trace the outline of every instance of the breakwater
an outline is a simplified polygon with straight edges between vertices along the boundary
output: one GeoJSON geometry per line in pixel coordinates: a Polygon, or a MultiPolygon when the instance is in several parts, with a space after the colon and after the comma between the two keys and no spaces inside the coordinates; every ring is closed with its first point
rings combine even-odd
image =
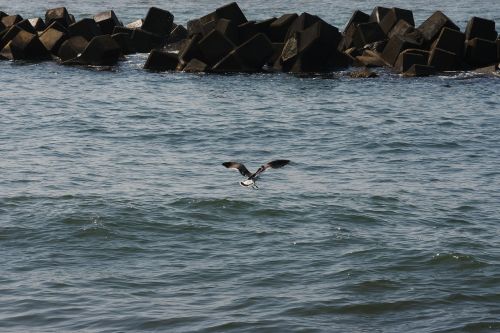
{"type": "MultiPolygon", "coordinates": [[[[188,21],[185,26],[174,21],[174,15],[167,10],[151,7],[144,18],[124,25],[113,10],[98,13],[92,17],[78,20],[64,7],[46,10],[45,18],[24,19],[21,15],[0,12],[0,59],[37,61],[53,59],[65,65],[81,65],[102,66],[115,65],[126,55],[134,53],[150,53],[143,68],[154,71],[215,72],[221,73],[270,71],[298,73],[330,72],[349,67],[388,67],[407,76],[426,76],[445,71],[468,70],[497,71],[500,57],[500,43],[494,21],[478,17],[470,17],[464,32],[443,12],[436,11],[417,27],[411,9],[375,7],[370,15],[356,9],[342,31],[319,17],[308,13],[292,13],[257,21],[248,20],[238,5],[233,2],[201,17],[188,21]]],[[[357,76],[372,77],[374,72],[356,72],[357,76]]]]}

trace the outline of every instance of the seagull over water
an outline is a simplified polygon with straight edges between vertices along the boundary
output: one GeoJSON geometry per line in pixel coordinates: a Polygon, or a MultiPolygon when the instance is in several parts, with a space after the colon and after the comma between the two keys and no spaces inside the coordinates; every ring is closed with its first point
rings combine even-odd
{"type": "Polygon", "coordinates": [[[239,184],[244,187],[251,187],[257,190],[256,182],[261,173],[268,169],[275,169],[280,168],[286,165],[291,161],[288,160],[275,160],[262,165],[255,173],[251,173],[242,163],[234,162],[225,162],[221,164],[230,169],[235,169],[239,171],[241,175],[242,175],[248,178],[239,184]]]}

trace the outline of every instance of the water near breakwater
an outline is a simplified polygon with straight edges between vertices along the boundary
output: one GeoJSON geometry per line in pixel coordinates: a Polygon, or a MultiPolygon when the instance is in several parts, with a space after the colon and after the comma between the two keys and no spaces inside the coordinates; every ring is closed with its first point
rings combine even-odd
{"type": "MultiPolygon", "coordinates": [[[[500,115],[500,79],[480,74],[460,73],[408,80],[380,70],[380,77],[369,80],[350,79],[340,74],[302,77],[283,74],[227,75],[195,75],[180,73],[149,73],[141,69],[147,54],[132,55],[111,71],[66,67],[51,63],[0,63],[1,80],[0,99],[0,332],[500,332],[500,115]],[[222,161],[240,160],[253,170],[263,163],[276,158],[292,159],[291,165],[264,173],[258,191],[239,187],[240,175],[223,168],[222,161]]],[[[463,28],[473,14],[500,22],[500,8],[496,2],[443,1],[431,6],[427,2],[341,1],[287,2],[239,1],[248,18],[263,18],[288,12],[310,12],[341,28],[355,8],[368,11],[377,5],[413,8],[417,25],[439,8],[463,28]]],[[[97,1],[17,3],[0,0],[0,10],[29,17],[62,4],[79,18],[112,8],[125,23],[142,17],[152,5],[170,10],[180,24],[225,3],[191,1],[147,2],[115,1],[106,5],[97,1]]]]}

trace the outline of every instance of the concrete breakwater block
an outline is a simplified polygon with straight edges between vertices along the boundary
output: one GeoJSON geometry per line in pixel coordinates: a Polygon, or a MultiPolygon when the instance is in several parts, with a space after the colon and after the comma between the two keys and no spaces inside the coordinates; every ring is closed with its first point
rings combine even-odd
{"type": "Polygon", "coordinates": [[[170,34],[173,28],[174,20],[174,15],[168,11],[155,7],[151,7],[148,12],[142,24],[141,29],[164,38],[167,38],[170,34]]]}
{"type": "Polygon", "coordinates": [[[274,43],[283,43],[289,28],[298,16],[295,12],[291,14],[285,14],[283,15],[273,22],[271,24],[269,28],[269,36],[270,40],[274,43]]]}
{"type": "Polygon", "coordinates": [[[213,66],[212,71],[217,72],[256,72],[261,71],[263,67],[269,59],[274,53],[273,45],[266,35],[259,33],[227,55],[216,64],[213,66]]]}
{"type": "Polygon", "coordinates": [[[497,43],[492,41],[479,38],[474,38],[474,39],[467,41],[465,55],[465,59],[468,64],[475,68],[480,67],[484,67],[496,63],[498,59],[497,48],[497,43]]]}
{"type": "Polygon", "coordinates": [[[102,12],[95,15],[94,16],[93,18],[100,30],[103,34],[112,34],[113,30],[115,26],[122,26],[121,22],[118,19],[116,15],[113,10],[109,10],[109,11],[102,12]]]}
{"type": "Polygon", "coordinates": [[[454,53],[439,48],[435,48],[431,50],[428,62],[428,65],[432,66],[438,71],[447,71],[458,70],[460,63],[460,58],[454,53]]]}
{"type": "Polygon", "coordinates": [[[352,40],[353,47],[361,48],[368,44],[375,42],[384,40],[387,38],[385,33],[382,30],[377,22],[370,22],[366,23],[362,23],[357,25],[356,30],[352,40]]]}
{"type": "Polygon", "coordinates": [[[477,17],[472,17],[468,22],[465,33],[466,36],[466,40],[470,40],[475,38],[479,38],[492,41],[496,41],[498,34],[495,28],[495,21],[477,17]]]}
{"type": "Polygon", "coordinates": [[[321,20],[318,16],[314,15],[304,12],[295,19],[294,21],[290,26],[287,32],[285,39],[285,41],[289,39],[290,37],[296,33],[304,30],[308,28],[314,24],[315,23],[321,20]]]}
{"type": "Polygon", "coordinates": [[[85,18],[72,24],[68,27],[68,31],[71,36],[81,36],[89,41],[93,38],[97,36],[102,35],[103,33],[98,25],[94,19],[85,18]]]}
{"type": "Polygon", "coordinates": [[[385,16],[390,10],[390,8],[382,7],[378,6],[373,9],[369,19],[370,22],[375,22],[380,23],[385,16]]]}
{"type": "Polygon", "coordinates": [[[188,36],[188,32],[186,28],[182,25],[175,25],[174,23],[174,27],[171,31],[168,37],[167,43],[170,44],[179,42],[187,38],[188,36]]]}
{"type": "Polygon", "coordinates": [[[11,60],[47,60],[51,58],[49,53],[39,39],[37,35],[23,30],[19,29],[16,34],[12,38],[3,48],[0,52],[0,54],[3,58],[11,60]]]}
{"type": "Polygon", "coordinates": [[[247,22],[247,20],[245,16],[240,8],[236,2],[233,2],[229,4],[221,7],[220,7],[215,10],[215,17],[218,19],[224,18],[232,21],[237,25],[239,25],[247,22]]]}
{"type": "Polygon", "coordinates": [[[387,35],[397,23],[401,20],[406,21],[409,25],[414,26],[413,12],[409,10],[398,8],[391,8],[385,15],[381,21],[380,26],[383,32],[387,35]]]}
{"type": "Polygon", "coordinates": [[[213,66],[233,50],[235,46],[229,39],[218,31],[214,30],[198,42],[198,46],[200,51],[203,56],[202,60],[208,64],[209,66],[213,66]]]}
{"type": "Polygon", "coordinates": [[[237,25],[235,25],[233,21],[226,19],[220,19],[215,22],[214,29],[219,32],[232,42],[232,43],[236,45],[239,44],[239,30],[237,25]]]}
{"type": "Polygon", "coordinates": [[[143,68],[152,71],[167,71],[172,70],[170,71],[176,70],[178,63],[178,58],[177,54],[167,52],[157,49],[153,49],[150,53],[148,58],[143,68]]]}
{"type": "Polygon", "coordinates": [[[249,20],[236,2],[231,2],[187,23],[187,27],[174,21],[174,15],[166,9],[150,7],[144,17],[124,27],[112,9],[88,18],[80,18],[77,22],[64,6],[45,11],[45,21],[41,18],[25,19],[20,15],[0,12],[0,50],[4,59],[45,59],[51,56],[58,56],[64,64],[103,65],[115,64],[121,56],[137,52],[150,53],[147,63],[144,67],[153,70],[184,70],[188,72],[254,72],[269,70],[297,73],[307,72],[327,72],[350,65],[368,67],[392,66],[396,72],[419,76],[430,72],[471,69],[493,65],[500,60],[500,44],[494,21],[479,17],[471,17],[462,33],[455,23],[442,12],[436,11],[416,28],[412,11],[400,8],[375,7],[371,12],[354,11],[342,32],[316,15],[304,12],[300,14],[290,13],[277,17],[270,15],[261,20],[249,20]]]}
{"type": "Polygon", "coordinates": [[[431,48],[437,48],[451,52],[455,53],[460,58],[463,56],[465,39],[465,34],[459,31],[444,27],[439,35],[439,36],[433,44],[431,48]]]}
{"type": "Polygon", "coordinates": [[[390,67],[394,65],[400,53],[407,49],[421,49],[422,45],[418,42],[411,38],[404,36],[393,36],[389,41],[384,49],[383,54],[382,52],[382,57],[390,67]]]}
{"type": "Polygon", "coordinates": [[[388,38],[391,38],[395,36],[402,36],[414,33],[415,29],[413,25],[412,25],[405,20],[401,18],[396,24],[390,31],[388,34],[388,38]]]}
{"type": "Polygon", "coordinates": [[[369,50],[365,50],[361,55],[355,57],[355,62],[353,65],[356,67],[383,67],[386,65],[385,61],[381,58],[379,54],[373,51],[369,50]]]}
{"type": "Polygon", "coordinates": [[[202,36],[198,34],[190,38],[182,50],[179,51],[179,61],[182,65],[186,65],[188,63],[193,59],[202,59],[203,56],[199,47],[198,48],[198,43],[202,36]]]}
{"type": "Polygon", "coordinates": [[[46,27],[45,23],[42,18],[38,18],[40,17],[36,18],[32,18],[28,20],[31,25],[35,30],[40,32],[46,29],[46,27]]]}
{"type": "Polygon", "coordinates": [[[208,69],[208,65],[205,63],[195,58],[190,61],[189,62],[183,69],[184,72],[193,73],[202,72],[206,72],[208,69]]]}
{"type": "Polygon", "coordinates": [[[434,67],[426,65],[415,64],[411,66],[409,70],[403,73],[403,76],[410,77],[420,77],[431,76],[437,73],[434,67]]]}
{"type": "Polygon", "coordinates": [[[28,19],[25,19],[21,21],[17,23],[16,22],[16,26],[20,28],[25,31],[29,32],[33,34],[38,34],[37,32],[31,24],[28,19]]]}
{"type": "Polygon", "coordinates": [[[430,45],[439,35],[443,28],[448,28],[453,30],[460,31],[459,27],[450,19],[446,15],[440,11],[436,11],[425,21],[417,28],[421,33],[424,39],[424,41],[430,45]]]}
{"type": "MultiPolygon", "coordinates": [[[[359,24],[366,23],[370,22],[370,17],[370,16],[362,11],[358,10],[357,10],[355,11],[354,11],[346,25],[344,29],[344,33],[352,27],[354,27],[354,28],[359,24]]],[[[372,22],[377,22],[375,21],[371,21],[372,22]]]]}
{"type": "Polygon", "coordinates": [[[63,43],[69,36],[68,34],[57,29],[50,27],[43,31],[39,38],[41,42],[47,50],[53,55],[57,55],[60,47],[63,43]]]}
{"type": "Polygon", "coordinates": [[[47,10],[45,16],[45,21],[46,25],[49,25],[54,22],[57,22],[66,28],[72,23],[73,23],[71,18],[66,8],[64,7],[58,7],[60,8],[55,8],[47,10]]]}
{"type": "Polygon", "coordinates": [[[20,22],[23,20],[22,16],[18,15],[8,15],[10,16],[5,16],[0,19],[0,22],[2,29],[6,29],[11,27],[20,22]]]}
{"type": "Polygon", "coordinates": [[[297,41],[297,55],[293,57],[293,52],[287,56],[284,51],[288,48],[286,44],[284,48],[282,58],[285,64],[286,58],[292,56],[290,59],[294,62],[289,71],[297,73],[300,72],[322,72],[331,70],[333,68],[345,66],[345,57],[336,50],[341,39],[341,35],[336,27],[332,26],[320,19],[320,20],[313,24],[308,28],[295,34],[297,41]]]}
{"type": "Polygon", "coordinates": [[[394,67],[395,70],[400,73],[407,72],[414,64],[421,65],[427,65],[429,56],[429,52],[416,49],[409,49],[404,51],[399,55],[394,67]]]}
{"type": "Polygon", "coordinates": [[[142,29],[134,29],[130,37],[132,46],[137,52],[142,53],[147,53],[156,48],[162,47],[166,40],[162,37],[142,29]]]}
{"type": "Polygon", "coordinates": [[[234,2],[216,9],[215,11],[208,14],[199,18],[188,21],[187,24],[188,35],[191,36],[198,34],[202,34],[204,36],[208,35],[215,28],[216,22],[220,19],[225,19],[231,21],[234,25],[238,26],[248,22],[245,16],[241,10],[237,3],[234,2]]]}
{"type": "Polygon", "coordinates": [[[111,38],[119,45],[121,49],[121,53],[124,55],[132,54],[136,52],[129,34],[125,33],[115,33],[111,35],[111,38]]]}
{"type": "Polygon", "coordinates": [[[138,28],[142,28],[144,21],[143,19],[139,19],[137,20],[132,22],[124,26],[127,28],[133,29],[138,28]]]}
{"type": "Polygon", "coordinates": [[[496,42],[497,46],[497,59],[500,63],[500,38],[499,39],[498,38],[496,42]]]}
{"type": "Polygon", "coordinates": [[[58,52],[58,56],[62,62],[70,60],[76,58],[79,54],[83,52],[89,43],[88,40],[81,36],[74,36],[76,37],[71,37],[62,43],[62,44],[59,48],[58,52]]]}
{"type": "Polygon", "coordinates": [[[101,35],[93,38],[88,44],[81,54],[74,58],[62,63],[66,65],[81,65],[104,66],[111,66],[117,63],[121,55],[121,47],[112,39],[110,35],[101,35]]]}

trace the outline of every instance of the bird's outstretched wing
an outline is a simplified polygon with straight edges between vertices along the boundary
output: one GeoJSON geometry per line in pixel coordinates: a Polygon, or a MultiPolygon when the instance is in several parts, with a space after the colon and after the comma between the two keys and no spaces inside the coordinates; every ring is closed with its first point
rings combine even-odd
{"type": "Polygon", "coordinates": [[[256,178],[267,169],[271,168],[275,169],[280,168],[286,165],[291,161],[289,160],[276,160],[272,161],[267,163],[268,164],[263,165],[250,177],[255,178],[256,178]]]}
{"type": "Polygon", "coordinates": [[[226,162],[222,163],[222,165],[230,169],[235,169],[239,171],[241,175],[246,176],[244,177],[249,177],[252,175],[244,165],[240,163],[236,162],[226,162]]]}

